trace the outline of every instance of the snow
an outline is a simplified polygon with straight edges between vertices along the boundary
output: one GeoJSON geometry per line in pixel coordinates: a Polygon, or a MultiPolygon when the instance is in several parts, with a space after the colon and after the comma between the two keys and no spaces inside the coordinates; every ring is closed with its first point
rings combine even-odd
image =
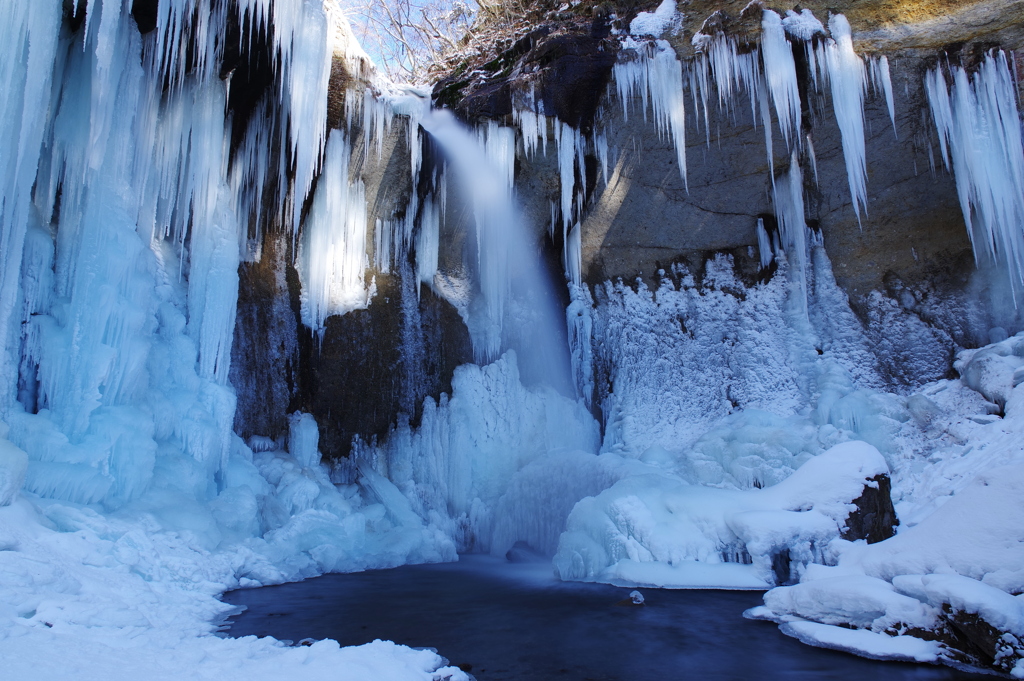
{"type": "Polygon", "coordinates": [[[803,9],[798,13],[794,10],[787,10],[786,17],[782,19],[782,24],[787,34],[794,38],[805,42],[809,42],[817,36],[823,36],[825,33],[825,29],[821,21],[816,18],[811,10],[807,9],[803,9]]]}
{"type": "Polygon", "coordinates": [[[299,674],[308,679],[360,679],[403,680],[469,679],[462,671],[445,665],[438,654],[379,641],[352,648],[340,648],[336,642],[324,639],[308,647],[293,647],[268,637],[235,639],[216,637],[214,621],[229,614],[230,608],[214,598],[220,591],[238,586],[237,569],[257,557],[244,547],[211,555],[186,536],[159,531],[152,522],[116,520],[81,507],[22,498],[0,509],[0,571],[6,588],[0,592],[0,660],[6,679],[131,678],[176,679],[209,676],[227,679],[275,679],[299,674]]]}
{"type": "Polygon", "coordinates": [[[677,10],[675,0],[664,0],[654,12],[639,12],[630,24],[629,33],[635,36],[647,36],[660,37],[669,30],[680,26],[681,18],[677,10]]]}
{"type": "Polygon", "coordinates": [[[808,645],[854,653],[869,658],[884,660],[901,660],[928,663],[936,662],[940,659],[941,645],[934,641],[927,641],[911,636],[890,636],[863,630],[854,630],[812,622],[791,622],[779,626],[782,632],[799,640],[808,645]]]}
{"type": "MultiPolygon", "coordinates": [[[[894,470],[894,496],[904,525],[896,536],[872,545],[839,541],[831,544],[838,557],[831,565],[809,566],[798,585],[773,589],[764,596],[767,608],[751,614],[787,623],[782,630],[812,644],[848,650],[868,656],[918,660],[926,659],[912,649],[934,643],[906,643],[910,649],[885,646],[904,646],[907,628],[939,629],[945,617],[968,613],[1009,636],[1024,636],[1024,604],[1016,594],[1024,590],[1024,535],[1020,534],[1024,523],[1017,501],[1024,490],[1024,450],[1020,445],[1022,388],[1012,384],[1019,358],[1013,353],[1023,337],[1016,336],[980,349],[960,352],[956,365],[963,375],[962,380],[935,382],[911,400],[917,419],[937,442],[931,445],[927,468],[905,454],[894,470]],[[976,391],[983,391],[993,399],[1004,400],[1005,418],[983,418],[971,415],[988,404],[976,391]],[[941,431],[956,438],[943,449],[941,431]],[[833,626],[855,627],[855,634],[842,633],[833,626]],[[888,645],[878,636],[893,637],[888,645]]],[[[1015,639],[1005,642],[1003,655],[1012,662],[1020,652],[1015,639]]],[[[933,655],[945,660],[949,655],[940,647],[933,655]]]]}

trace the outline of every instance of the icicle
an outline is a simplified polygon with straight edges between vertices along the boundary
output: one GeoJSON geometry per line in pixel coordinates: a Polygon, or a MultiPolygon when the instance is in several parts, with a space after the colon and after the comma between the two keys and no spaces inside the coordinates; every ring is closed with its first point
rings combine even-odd
{"type": "Polygon", "coordinates": [[[852,201],[860,223],[862,209],[867,215],[866,160],[863,105],[867,82],[864,62],[854,51],[849,23],[842,14],[833,14],[828,23],[833,37],[826,50],[826,60],[833,101],[833,106],[841,133],[843,149],[852,201]]]}
{"type": "Polygon", "coordinates": [[[799,143],[800,139],[801,113],[801,101],[791,43],[786,38],[782,21],[778,14],[770,10],[765,10],[762,22],[761,46],[766,82],[773,101],[781,130],[787,145],[791,147],[794,142],[799,143]]]}
{"type": "Polygon", "coordinates": [[[326,141],[328,90],[333,52],[329,39],[328,18],[319,4],[310,2],[294,3],[274,2],[275,37],[286,36],[291,44],[282,51],[284,94],[288,105],[289,139],[289,160],[294,169],[294,195],[292,209],[292,228],[297,230],[303,204],[317,172],[326,141]],[[286,14],[287,21],[278,23],[286,14]]]}
{"type": "Polygon", "coordinates": [[[756,229],[761,268],[763,269],[769,266],[774,259],[774,254],[771,240],[765,228],[764,223],[762,218],[758,218],[756,229]]]}
{"type": "Polygon", "coordinates": [[[938,130],[943,163],[954,173],[960,203],[976,257],[981,253],[1005,266],[1017,293],[1024,282],[1024,148],[1014,82],[1005,52],[989,52],[973,78],[961,67],[948,68],[953,83],[947,88],[946,69],[941,66],[927,73],[925,84],[934,122],[938,130]]]}
{"type": "Polygon", "coordinates": [[[0,24],[0,78],[4,94],[0,107],[0,238],[0,345],[4,349],[0,358],[0,416],[9,407],[16,390],[18,360],[12,353],[18,346],[13,337],[21,321],[15,318],[23,249],[31,204],[31,192],[36,176],[47,119],[46,110],[49,103],[52,77],[57,50],[62,10],[60,3],[52,2],[7,2],[4,19],[0,24]]]}
{"type": "Polygon", "coordinates": [[[628,113],[632,101],[639,93],[645,121],[649,100],[659,135],[668,135],[674,142],[681,179],[687,187],[686,147],[685,140],[685,103],[683,89],[682,65],[667,41],[656,41],[648,44],[638,45],[631,43],[640,53],[640,57],[626,61],[617,61],[613,69],[618,95],[623,107],[624,116],[628,118],[628,113]]]}
{"type": "Polygon", "coordinates": [[[816,155],[812,139],[810,133],[806,137],[807,151],[814,175],[816,185],[820,184],[819,183],[818,170],[816,160],[816,155]]]}
{"type": "Polygon", "coordinates": [[[885,98],[888,111],[893,127],[895,133],[897,133],[895,115],[895,111],[894,98],[888,59],[885,55],[871,59],[871,66],[872,80],[876,92],[880,90],[885,98]]]}
{"type": "Polygon", "coordinates": [[[608,143],[606,131],[602,130],[594,134],[594,145],[596,150],[602,173],[602,179],[605,186],[608,184],[608,170],[609,166],[608,143]]]}
{"type": "Polygon", "coordinates": [[[565,241],[563,257],[566,276],[569,283],[575,286],[582,286],[582,264],[581,227],[578,221],[570,231],[565,241]]]}
{"type": "MultiPolygon", "coordinates": [[[[443,212],[443,199],[437,200],[431,197],[424,203],[416,247],[416,266],[417,280],[431,287],[434,287],[434,278],[438,269],[440,234],[440,228],[443,212]]],[[[420,287],[416,286],[418,292],[420,287]]]]}
{"type": "MultiPolygon", "coordinates": [[[[787,254],[792,276],[800,290],[800,303],[805,317],[807,301],[806,269],[808,250],[807,227],[805,219],[803,192],[803,175],[800,167],[798,153],[794,150],[790,162],[790,167],[786,175],[776,180],[773,195],[781,249],[787,254]]],[[[765,257],[762,251],[762,263],[765,257]]]]}
{"type": "Polygon", "coordinates": [[[591,408],[594,389],[592,336],[593,332],[592,302],[588,288],[571,282],[569,286],[570,302],[566,310],[566,317],[572,377],[577,397],[582,398],[586,407],[591,408]]]}
{"type": "Polygon", "coordinates": [[[543,153],[547,152],[547,128],[548,124],[547,117],[540,112],[532,84],[531,89],[521,96],[522,101],[516,104],[513,110],[513,120],[519,130],[525,155],[529,158],[533,157],[538,147],[538,140],[543,153]]]}
{"type": "Polygon", "coordinates": [[[302,284],[301,313],[303,323],[322,337],[328,316],[366,307],[373,293],[372,285],[368,291],[365,283],[365,272],[367,265],[365,237],[367,228],[365,192],[361,181],[349,179],[348,164],[352,152],[342,130],[335,130],[330,135],[324,167],[302,235],[297,263],[302,284]]]}
{"type": "Polygon", "coordinates": [[[576,183],[576,170],[578,166],[578,160],[582,155],[582,139],[579,132],[567,124],[556,121],[556,143],[558,150],[558,157],[560,180],[560,205],[562,217],[563,232],[567,232],[570,225],[576,216],[574,208],[574,195],[576,183]]]}

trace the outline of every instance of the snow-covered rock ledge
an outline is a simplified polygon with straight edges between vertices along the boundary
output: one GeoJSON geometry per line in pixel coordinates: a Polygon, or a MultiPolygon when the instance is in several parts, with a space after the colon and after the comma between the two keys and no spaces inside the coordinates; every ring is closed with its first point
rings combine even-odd
{"type": "Polygon", "coordinates": [[[809,565],[798,585],[775,588],[765,594],[765,606],[748,611],[747,616],[783,623],[782,631],[812,645],[846,650],[869,657],[950,663],[985,668],[1024,678],[1024,553],[1024,512],[1019,501],[1024,495],[1024,465],[1000,467],[984,473],[918,525],[875,545],[846,544],[836,566],[809,565]]]}
{"type": "Polygon", "coordinates": [[[553,562],[561,579],[686,588],[764,588],[797,580],[811,563],[833,562],[833,543],[847,539],[885,538],[893,535],[895,518],[889,494],[888,464],[876,448],[862,441],[841,443],[802,465],[793,475],[778,484],[764,489],[734,490],[691,485],[676,476],[651,469],[649,474],[628,476],[595,497],[580,500],[570,515],[553,562]],[[850,534],[851,527],[868,534],[850,534]]]}
{"type": "Polygon", "coordinates": [[[765,605],[746,612],[748,617],[779,622],[783,632],[811,645],[844,650],[868,657],[969,666],[1024,679],[1024,504],[1024,452],[1024,390],[1017,375],[1024,353],[1024,337],[1019,335],[981,349],[961,352],[956,363],[963,385],[977,391],[1006,412],[1002,419],[991,417],[976,432],[959,460],[945,464],[942,475],[952,480],[961,475],[971,481],[954,494],[935,500],[931,514],[889,539],[871,545],[839,541],[830,545],[839,555],[834,565],[808,565],[797,585],[774,588],[765,594],[765,605]]]}

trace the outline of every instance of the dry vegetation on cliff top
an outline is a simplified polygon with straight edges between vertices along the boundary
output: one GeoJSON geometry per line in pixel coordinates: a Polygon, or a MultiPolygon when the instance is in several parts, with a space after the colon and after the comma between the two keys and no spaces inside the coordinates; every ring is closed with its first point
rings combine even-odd
{"type": "MultiPolygon", "coordinates": [[[[965,41],[1010,30],[1018,40],[1024,20],[1024,0],[805,0],[798,3],[764,1],[764,6],[782,12],[791,9],[810,9],[824,21],[830,11],[847,15],[861,48],[871,51],[898,47],[936,49],[957,41],[965,41]],[[922,26],[916,32],[911,26],[922,26]]],[[[497,60],[519,40],[540,26],[548,27],[553,34],[588,32],[596,19],[614,15],[616,28],[625,29],[638,12],[655,10],[659,0],[492,0],[483,2],[474,24],[455,50],[449,52],[428,70],[432,80],[459,73],[467,73],[497,60]]],[[[690,51],[690,40],[712,14],[719,12],[737,19],[752,0],[677,0],[677,7],[684,17],[682,33],[672,41],[683,55],[690,51]]]]}

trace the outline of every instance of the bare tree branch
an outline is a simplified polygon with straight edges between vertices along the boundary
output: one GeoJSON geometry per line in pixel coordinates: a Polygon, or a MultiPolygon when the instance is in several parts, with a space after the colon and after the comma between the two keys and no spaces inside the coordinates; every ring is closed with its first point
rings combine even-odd
{"type": "Polygon", "coordinates": [[[428,0],[424,2],[409,0],[338,0],[353,20],[353,26],[370,55],[378,61],[378,65],[394,80],[416,82],[425,80],[430,66],[458,50],[474,19],[482,0],[469,0],[473,5],[469,5],[463,0],[428,0]]]}

